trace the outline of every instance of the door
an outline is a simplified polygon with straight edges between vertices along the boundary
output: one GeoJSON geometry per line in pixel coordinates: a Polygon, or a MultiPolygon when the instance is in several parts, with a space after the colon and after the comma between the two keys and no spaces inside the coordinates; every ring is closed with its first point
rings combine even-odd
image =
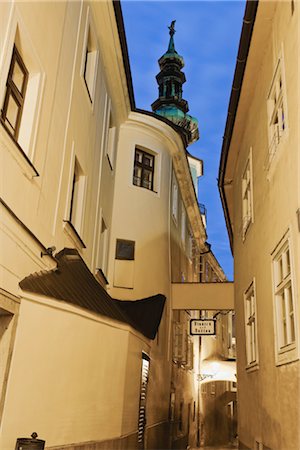
{"type": "Polygon", "coordinates": [[[140,397],[139,413],[138,428],[138,439],[139,449],[142,450],[145,448],[145,437],[146,415],[146,405],[147,389],[149,370],[150,362],[150,358],[144,353],[142,353],[142,363],[141,374],[140,397]]]}

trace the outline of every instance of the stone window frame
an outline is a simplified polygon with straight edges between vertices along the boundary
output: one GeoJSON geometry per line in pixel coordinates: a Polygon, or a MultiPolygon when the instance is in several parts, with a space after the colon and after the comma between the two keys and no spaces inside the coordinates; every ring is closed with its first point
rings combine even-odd
{"type": "Polygon", "coordinates": [[[297,317],[295,280],[294,271],[292,248],[289,230],[283,237],[277,245],[272,254],[273,296],[274,325],[275,329],[275,357],[276,365],[282,365],[299,359],[297,342],[298,342],[297,320],[294,319],[297,317]]]}
{"type": "Polygon", "coordinates": [[[256,284],[254,278],[250,284],[244,292],[244,306],[245,328],[245,332],[246,366],[246,370],[257,369],[259,363],[258,346],[257,313],[256,290],[256,284]]]}
{"type": "Polygon", "coordinates": [[[268,136],[268,144],[269,142],[267,160],[265,166],[268,171],[278,152],[280,145],[288,133],[288,110],[286,90],[286,83],[284,65],[283,48],[277,60],[267,98],[268,136]]]}
{"type": "Polygon", "coordinates": [[[248,231],[250,226],[254,221],[253,198],[253,178],[252,155],[252,147],[251,147],[245,164],[242,176],[241,187],[242,209],[242,236],[243,242],[246,238],[246,235],[248,231]]]}

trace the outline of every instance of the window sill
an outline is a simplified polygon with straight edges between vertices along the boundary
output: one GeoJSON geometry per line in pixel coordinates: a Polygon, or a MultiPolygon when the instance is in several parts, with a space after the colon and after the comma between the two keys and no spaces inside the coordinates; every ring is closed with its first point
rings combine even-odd
{"type": "Polygon", "coordinates": [[[276,147],[276,148],[273,154],[268,153],[266,166],[267,176],[267,181],[271,181],[274,175],[276,168],[281,157],[282,152],[284,147],[286,146],[288,138],[288,130],[286,130],[282,135],[280,140],[276,147]]]}
{"type": "Polygon", "coordinates": [[[130,185],[135,189],[140,190],[142,192],[147,192],[153,195],[158,197],[159,195],[159,193],[157,191],[146,188],[142,186],[138,186],[134,184],[130,185]]]}
{"type": "Polygon", "coordinates": [[[276,358],[276,366],[279,366],[297,361],[299,357],[296,346],[295,344],[289,346],[284,349],[277,351],[276,358]]]}
{"type": "Polygon", "coordinates": [[[107,288],[106,287],[109,283],[107,279],[102,270],[103,269],[97,268],[96,267],[96,272],[95,276],[97,280],[101,285],[103,288],[107,288]]]}
{"type": "Polygon", "coordinates": [[[251,225],[253,222],[251,216],[247,223],[243,226],[242,237],[243,244],[245,242],[247,235],[248,234],[251,227],[251,225]]]}
{"type": "Polygon", "coordinates": [[[5,133],[1,133],[1,139],[5,147],[10,153],[20,167],[25,176],[30,179],[34,178],[39,176],[39,174],[28,157],[24,151],[15,139],[14,137],[5,124],[2,118],[0,118],[0,122],[2,127],[5,131],[5,133]]]}
{"type": "Polygon", "coordinates": [[[114,170],[113,167],[112,163],[108,154],[107,152],[106,155],[109,167],[112,172],[114,170]]]}
{"type": "Polygon", "coordinates": [[[68,220],[63,220],[64,224],[63,226],[66,233],[72,240],[76,246],[77,248],[81,249],[86,248],[86,246],[79,235],[72,223],[68,220]]]}
{"type": "Polygon", "coordinates": [[[171,212],[172,219],[176,227],[178,227],[178,220],[176,216],[172,213],[171,212]]]}
{"type": "Polygon", "coordinates": [[[249,373],[254,372],[259,370],[259,366],[258,362],[256,362],[252,364],[247,365],[245,369],[247,373],[249,373]]]}

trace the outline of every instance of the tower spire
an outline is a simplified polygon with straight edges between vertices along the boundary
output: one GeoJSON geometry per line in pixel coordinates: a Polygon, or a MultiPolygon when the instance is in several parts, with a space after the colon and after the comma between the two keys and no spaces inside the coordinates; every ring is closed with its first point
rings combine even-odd
{"type": "Polygon", "coordinates": [[[182,86],[186,80],[185,75],[181,70],[184,66],[184,59],[179,55],[175,49],[174,41],[175,27],[175,20],[173,20],[168,28],[170,37],[169,43],[167,51],[158,61],[160,67],[160,71],[156,77],[159,88],[159,95],[156,101],[152,103],[151,107],[155,113],[165,117],[180,126],[187,135],[187,141],[189,144],[195,141],[199,138],[198,123],[196,119],[187,114],[189,110],[187,101],[182,98],[182,86]]]}
{"type": "Polygon", "coordinates": [[[174,41],[174,37],[173,37],[176,31],[175,28],[175,24],[176,20],[173,20],[168,28],[169,28],[170,39],[168,48],[167,52],[170,53],[177,53],[175,49],[174,41]]]}

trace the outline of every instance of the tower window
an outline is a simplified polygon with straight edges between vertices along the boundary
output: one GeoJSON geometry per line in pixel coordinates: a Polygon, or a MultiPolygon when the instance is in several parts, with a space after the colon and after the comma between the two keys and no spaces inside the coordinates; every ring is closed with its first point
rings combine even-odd
{"type": "Polygon", "coordinates": [[[136,148],[135,153],[134,167],[133,180],[133,184],[137,186],[146,188],[153,191],[154,173],[154,164],[155,156],[144,151],[136,148]]]}

